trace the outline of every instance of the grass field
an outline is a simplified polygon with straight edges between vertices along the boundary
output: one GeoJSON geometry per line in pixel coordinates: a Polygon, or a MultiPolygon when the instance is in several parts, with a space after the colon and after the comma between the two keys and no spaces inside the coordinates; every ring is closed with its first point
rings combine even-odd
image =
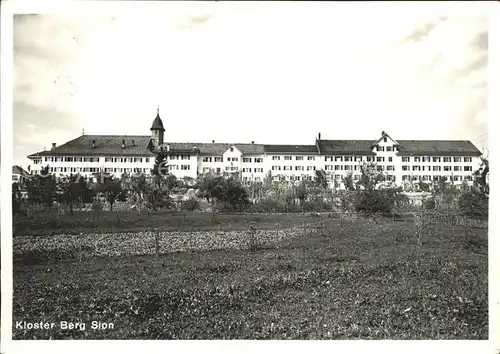
{"type": "Polygon", "coordinates": [[[215,228],[220,228],[228,230],[238,230],[247,229],[251,222],[255,222],[262,228],[274,228],[277,222],[283,226],[298,225],[304,222],[318,221],[314,215],[291,215],[239,214],[223,214],[217,213],[214,219],[212,213],[196,212],[153,213],[149,215],[145,212],[141,213],[133,212],[115,212],[103,211],[101,212],[76,212],[72,215],[68,214],[59,215],[55,212],[34,212],[29,217],[16,215],[13,219],[13,236],[21,235],[79,234],[83,232],[98,233],[129,232],[142,231],[156,227],[166,231],[175,231],[184,229],[197,230],[211,230],[215,228]]]}
{"type": "MultiPolygon", "coordinates": [[[[69,259],[31,264],[20,262],[14,263],[14,288],[13,321],[73,321],[87,324],[85,330],[26,330],[13,328],[14,339],[50,338],[99,339],[454,339],[488,339],[488,302],[487,229],[473,229],[466,240],[460,229],[442,226],[425,236],[421,246],[416,244],[412,224],[385,220],[378,223],[363,221],[342,222],[333,219],[325,231],[308,229],[254,251],[235,249],[167,253],[159,256],[150,255],[69,259]],[[91,329],[91,321],[114,324],[112,329],[91,329]]],[[[299,225],[304,222],[317,222],[318,218],[311,216],[257,216],[217,215],[225,227],[240,230],[243,238],[251,218],[256,220],[259,230],[277,223],[299,225]]],[[[209,216],[200,214],[191,224],[192,230],[205,230],[211,227],[209,216]]],[[[175,216],[163,217],[155,216],[165,229],[178,227],[175,216]]],[[[122,223],[134,230],[132,217],[122,223]]],[[[28,234],[45,233],[48,229],[41,228],[28,234]]]]}

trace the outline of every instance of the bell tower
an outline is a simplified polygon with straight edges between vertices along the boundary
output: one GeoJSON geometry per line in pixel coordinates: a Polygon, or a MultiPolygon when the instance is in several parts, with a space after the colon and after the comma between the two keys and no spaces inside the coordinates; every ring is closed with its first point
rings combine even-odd
{"type": "Polygon", "coordinates": [[[157,108],[157,114],[154,120],[150,129],[151,131],[151,137],[153,144],[155,148],[163,144],[164,134],[165,130],[161,119],[159,113],[159,105],[157,108]]]}

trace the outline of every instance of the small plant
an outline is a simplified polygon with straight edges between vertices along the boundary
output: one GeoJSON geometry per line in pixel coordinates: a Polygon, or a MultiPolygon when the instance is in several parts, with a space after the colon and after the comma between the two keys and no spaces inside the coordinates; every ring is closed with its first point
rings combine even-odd
{"type": "Polygon", "coordinates": [[[182,202],[180,208],[182,209],[180,210],[192,211],[199,210],[200,208],[200,204],[198,200],[194,198],[190,198],[182,202]]]}
{"type": "Polygon", "coordinates": [[[94,202],[92,205],[92,210],[96,212],[101,212],[103,209],[103,207],[101,203],[99,202],[94,202]]]}

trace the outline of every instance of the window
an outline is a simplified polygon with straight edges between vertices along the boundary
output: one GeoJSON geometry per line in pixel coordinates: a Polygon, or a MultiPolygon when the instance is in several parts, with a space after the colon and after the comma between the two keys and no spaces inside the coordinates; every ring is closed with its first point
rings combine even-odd
{"type": "Polygon", "coordinates": [[[291,166],[283,166],[283,170],[286,171],[290,170],[291,171],[292,170],[291,166]]]}
{"type": "Polygon", "coordinates": [[[295,166],[295,170],[298,171],[304,171],[304,166],[295,166]]]}
{"type": "Polygon", "coordinates": [[[451,166],[444,166],[444,171],[451,171],[451,166]]]}
{"type": "Polygon", "coordinates": [[[420,162],[421,161],[420,157],[414,157],[414,162],[420,162]]]}
{"type": "Polygon", "coordinates": [[[342,166],[340,165],[335,165],[335,170],[342,170],[342,166]]]}
{"type": "Polygon", "coordinates": [[[342,156],[335,156],[334,161],[335,159],[335,162],[339,161],[342,162],[342,156]]]}
{"type": "Polygon", "coordinates": [[[238,159],[237,157],[233,157],[232,159],[231,157],[231,161],[235,162],[239,160],[238,159]]]}
{"type": "Polygon", "coordinates": [[[454,166],[454,171],[461,171],[461,166],[454,166]]]}
{"type": "Polygon", "coordinates": [[[419,166],[412,166],[412,170],[415,171],[420,171],[421,169],[421,167],[419,166]]]}
{"type": "Polygon", "coordinates": [[[243,167],[242,172],[251,172],[252,169],[250,168],[244,168],[243,167]]]}
{"type": "Polygon", "coordinates": [[[203,157],[202,161],[205,162],[212,162],[212,157],[203,157]]]}
{"type": "Polygon", "coordinates": [[[190,165],[181,165],[181,170],[190,170],[190,165]]]}
{"type": "Polygon", "coordinates": [[[262,163],[263,162],[263,158],[254,158],[254,162],[258,163],[262,163]]]}
{"type": "Polygon", "coordinates": [[[190,156],[188,155],[182,155],[181,158],[183,160],[190,160],[190,156]]]}
{"type": "Polygon", "coordinates": [[[353,161],[353,157],[351,156],[344,156],[344,162],[351,162],[353,161]]]}
{"type": "Polygon", "coordinates": [[[332,168],[335,166],[331,165],[325,165],[325,171],[329,171],[334,169],[332,168]]]}
{"type": "Polygon", "coordinates": [[[375,161],[380,162],[384,162],[384,157],[377,157],[377,160],[375,161]]]}
{"type": "Polygon", "coordinates": [[[214,157],[214,162],[223,162],[223,157],[214,157]]]}
{"type": "Polygon", "coordinates": [[[433,171],[441,171],[441,166],[433,166],[433,171]]]}
{"type": "Polygon", "coordinates": [[[472,162],[472,158],[470,157],[464,157],[463,160],[463,162],[468,163],[472,162]]]}
{"type": "Polygon", "coordinates": [[[307,171],[315,171],[316,169],[316,167],[314,166],[307,166],[307,171]]]}
{"type": "Polygon", "coordinates": [[[453,162],[458,163],[460,163],[462,159],[460,158],[462,157],[454,157],[453,160],[453,162]]]}
{"type": "Polygon", "coordinates": [[[443,157],[443,162],[447,163],[451,162],[451,157],[443,157]]]}
{"type": "Polygon", "coordinates": [[[281,169],[281,167],[279,166],[272,166],[272,170],[275,171],[280,171],[281,169]]]}
{"type": "Polygon", "coordinates": [[[383,166],[381,165],[377,165],[377,171],[383,171],[383,166]]]}
{"type": "Polygon", "coordinates": [[[258,172],[262,173],[263,172],[263,168],[256,168],[255,167],[254,172],[258,172]]]}
{"type": "Polygon", "coordinates": [[[314,161],[315,159],[315,157],[313,156],[308,156],[308,161],[314,161]]]}
{"type": "Polygon", "coordinates": [[[149,163],[150,162],[150,158],[148,157],[146,157],[145,160],[146,163],[149,163]]]}
{"type": "Polygon", "coordinates": [[[352,170],[352,167],[354,166],[348,165],[344,165],[344,170],[347,171],[352,170]]]}
{"type": "Polygon", "coordinates": [[[325,156],[325,162],[329,161],[332,162],[333,162],[333,156],[325,156]]]}
{"type": "Polygon", "coordinates": [[[342,179],[342,175],[335,175],[335,180],[339,181],[340,180],[342,179]]]}
{"type": "Polygon", "coordinates": [[[391,146],[387,146],[386,149],[386,151],[390,152],[393,151],[393,147],[391,146]]]}
{"type": "Polygon", "coordinates": [[[430,157],[422,157],[422,162],[430,162],[430,157]]]}
{"type": "Polygon", "coordinates": [[[439,157],[433,157],[433,162],[441,162],[441,158],[439,157]]]}
{"type": "Polygon", "coordinates": [[[377,146],[376,151],[384,152],[382,151],[384,151],[384,147],[382,146],[377,146]]]}
{"type": "Polygon", "coordinates": [[[384,137],[383,140],[385,142],[387,142],[387,137],[384,137]]]}
{"type": "Polygon", "coordinates": [[[234,148],[232,146],[230,149],[230,152],[234,152],[234,148]]]}
{"type": "Polygon", "coordinates": [[[388,171],[394,171],[394,166],[390,165],[388,165],[387,168],[388,171]]]}
{"type": "Polygon", "coordinates": [[[298,161],[302,161],[303,160],[303,156],[296,156],[296,160],[298,161]]]}
{"type": "Polygon", "coordinates": [[[388,162],[392,162],[392,157],[388,157],[388,162]]]}
{"type": "Polygon", "coordinates": [[[292,160],[292,157],[290,156],[284,156],[284,160],[292,160]]]}
{"type": "Polygon", "coordinates": [[[410,158],[408,157],[402,157],[402,162],[410,162],[410,158]]]}
{"type": "Polygon", "coordinates": [[[464,171],[468,171],[468,172],[472,171],[472,166],[464,166],[464,171]]]}
{"type": "Polygon", "coordinates": [[[423,181],[430,181],[431,180],[431,176],[425,175],[423,177],[423,181]]]}
{"type": "Polygon", "coordinates": [[[280,156],[272,156],[272,159],[273,161],[280,160],[280,156]]]}
{"type": "Polygon", "coordinates": [[[453,181],[462,181],[462,176],[455,175],[453,179],[455,180],[453,181]]]}
{"type": "Polygon", "coordinates": [[[227,157],[227,161],[231,161],[231,158],[229,157],[227,157]]]}
{"type": "Polygon", "coordinates": [[[372,157],[367,157],[366,160],[367,162],[371,162],[374,161],[374,158],[372,157]]]}

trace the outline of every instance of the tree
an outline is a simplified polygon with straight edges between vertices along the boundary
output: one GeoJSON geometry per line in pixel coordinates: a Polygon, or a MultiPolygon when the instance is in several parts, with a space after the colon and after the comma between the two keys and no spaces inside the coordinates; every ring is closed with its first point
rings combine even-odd
{"type": "Polygon", "coordinates": [[[113,205],[121,193],[122,193],[121,182],[120,180],[111,176],[105,176],[98,185],[98,190],[101,195],[104,196],[107,201],[110,205],[110,210],[113,210],[113,205]]]}
{"type": "Polygon", "coordinates": [[[316,184],[325,190],[328,188],[328,183],[326,173],[325,171],[321,169],[322,170],[316,170],[315,175],[316,173],[315,180],[316,184]]]}
{"type": "Polygon", "coordinates": [[[373,163],[365,163],[360,166],[361,175],[357,185],[363,188],[364,190],[369,191],[375,190],[379,187],[380,183],[385,181],[385,177],[382,171],[379,170],[377,165],[373,163]]]}
{"type": "Polygon", "coordinates": [[[473,175],[474,177],[474,183],[476,187],[477,188],[478,188],[480,192],[484,193],[485,195],[489,195],[489,184],[487,180],[487,179],[489,172],[489,163],[488,159],[484,158],[481,158],[481,164],[478,170],[475,171],[473,175]]]}
{"type": "Polygon", "coordinates": [[[57,186],[56,179],[54,175],[50,173],[49,166],[45,166],[47,167],[42,168],[39,175],[34,175],[33,177],[26,180],[26,189],[28,196],[28,201],[33,204],[44,205],[50,208],[52,206],[57,194],[57,186]]]}
{"type": "Polygon", "coordinates": [[[73,213],[73,207],[74,203],[78,200],[80,194],[80,190],[81,185],[79,183],[80,175],[76,175],[70,174],[69,176],[65,176],[58,180],[57,186],[59,193],[59,200],[69,206],[71,215],[73,213]]]}
{"type": "Polygon", "coordinates": [[[20,182],[14,182],[12,185],[12,213],[17,214],[21,212],[21,208],[23,201],[20,182]]]}
{"type": "Polygon", "coordinates": [[[354,183],[353,176],[352,172],[349,172],[344,178],[343,176],[343,181],[345,188],[349,191],[353,191],[356,189],[354,183]]]}

